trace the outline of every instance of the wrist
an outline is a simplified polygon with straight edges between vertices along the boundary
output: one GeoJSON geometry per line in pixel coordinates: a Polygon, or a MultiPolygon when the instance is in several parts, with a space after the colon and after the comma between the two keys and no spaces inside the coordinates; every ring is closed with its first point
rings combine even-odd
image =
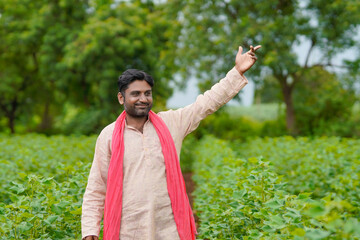
{"type": "Polygon", "coordinates": [[[240,75],[243,75],[245,72],[241,70],[241,68],[237,65],[235,65],[235,69],[237,70],[240,75]]]}

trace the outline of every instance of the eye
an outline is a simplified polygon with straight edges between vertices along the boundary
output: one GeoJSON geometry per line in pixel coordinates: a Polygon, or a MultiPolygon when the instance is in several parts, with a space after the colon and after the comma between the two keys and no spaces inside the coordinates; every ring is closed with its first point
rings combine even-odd
{"type": "Polygon", "coordinates": [[[131,92],[131,95],[135,97],[138,96],[139,96],[140,93],[138,92],[131,92]]]}
{"type": "Polygon", "coordinates": [[[146,93],[145,91],[145,96],[152,96],[152,92],[151,91],[147,91],[146,93]]]}

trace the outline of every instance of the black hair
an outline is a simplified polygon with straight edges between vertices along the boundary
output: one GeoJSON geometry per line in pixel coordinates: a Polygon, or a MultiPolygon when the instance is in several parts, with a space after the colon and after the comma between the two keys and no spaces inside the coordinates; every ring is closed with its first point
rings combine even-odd
{"type": "Polygon", "coordinates": [[[124,95],[125,90],[127,89],[130,83],[136,80],[145,80],[152,88],[154,84],[154,81],[152,77],[150,75],[143,71],[136,69],[129,69],[125,71],[119,76],[117,83],[118,83],[119,92],[120,92],[124,95]]]}

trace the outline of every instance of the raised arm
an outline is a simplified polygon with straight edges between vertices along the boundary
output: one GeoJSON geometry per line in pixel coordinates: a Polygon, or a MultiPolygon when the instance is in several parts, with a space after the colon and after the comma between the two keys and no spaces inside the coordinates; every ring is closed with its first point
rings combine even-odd
{"type": "Polygon", "coordinates": [[[253,66],[257,59],[254,53],[262,46],[257,46],[255,47],[251,46],[249,51],[243,54],[243,49],[240,47],[235,59],[235,66],[226,74],[225,78],[222,79],[209,90],[198,96],[195,102],[183,108],[173,111],[172,110],[161,113],[160,114],[163,119],[167,123],[168,127],[172,129],[173,137],[180,141],[188,134],[197,128],[201,120],[213,113],[233,98],[248,82],[243,74],[253,66]]]}

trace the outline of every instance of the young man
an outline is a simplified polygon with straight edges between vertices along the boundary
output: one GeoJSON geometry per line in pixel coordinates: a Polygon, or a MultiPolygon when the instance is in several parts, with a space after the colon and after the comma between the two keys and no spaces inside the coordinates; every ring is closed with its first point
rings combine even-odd
{"type": "Polygon", "coordinates": [[[234,97],[248,82],[243,75],[256,61],[255,51],[261,47],[251,47],[244,55],[240,46],[235,61],[235,67],[227,73],[226,77],[203,94],[198,96],[194,103],[178,110],[170,110],[156,114],[151,111],[152,103],[152,87],[154,83],[152,77],[142,71],[131,69],[124,72],[119,78],[118,83],[119,87],[118,100],[120,104],[124,106],[124,111],[115,122],[104,128],[97,140],[94,158],[84,196],[82,210],[82,235],[84,240],[98,240],[101,219],[104,213],[104,240],[119,239],[123,240],[134,239],[158,240],[195,239],[196,230],[193,216],[187,196],[179,164],[179,156],[183,138],[197,128],[201,120],[218,109],[234,97]]]}

